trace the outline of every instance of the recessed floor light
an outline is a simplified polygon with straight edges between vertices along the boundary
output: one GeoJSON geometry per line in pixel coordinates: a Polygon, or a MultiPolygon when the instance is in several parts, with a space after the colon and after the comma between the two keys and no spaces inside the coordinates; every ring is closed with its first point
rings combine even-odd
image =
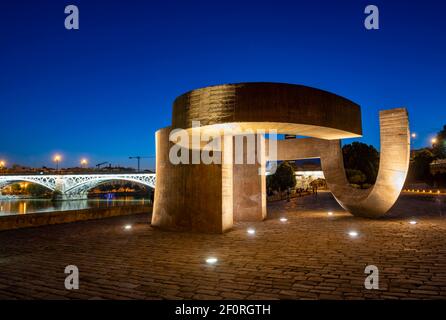
{"type": "Polygon", "coordinates": [[[333,212],[329,211],[328,214],[330,216],[334,215],[333,214],[333,212]]]}
{"type": "Polygon", "coordinates": [[[132,225],[125,225],[124,228],[125,230],[129,230],[132,229],[132,225]]]}
{"type": "Polygon", "coordinates": [[[256,233],[255,229],[251,228],[248,228],[247,231],[248,234],[253,235],[256,233]]]}
{"type": "Polygon", "coordinates": [[[412,219],[409,223],[412,225],[418,224],[417,223],[417,221],[413,220],[412,219]]]}
{"type": "Polygon", "coordinates": [[[214,264],[218,262],[218,259],[214,257],[210,257],[206,259],[206,263],[209,264],[214,264]]]}
{"type": "Polygon", "coordinates": [[[354,231],[351,231],[348,233],[350,237],[354,237],[353,238],[358,236],[358,232],[354,231]]]}
{"type": "Polygon", "coordinates": [[[288,219],[283,217],[279,219],[281,220],[279,221],[283,222],[287,222],[288,220],[288,219]]]}

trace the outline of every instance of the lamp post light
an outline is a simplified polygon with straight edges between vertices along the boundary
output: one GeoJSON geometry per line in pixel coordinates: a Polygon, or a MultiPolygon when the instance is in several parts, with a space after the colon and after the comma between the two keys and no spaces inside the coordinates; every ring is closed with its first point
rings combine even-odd
{"type": "Polygon", "coordinates": [[[88,164],[88,160],[85,158],[81,159],[81,163],[80,161],[82,167],[85,168],[86,168],[87,164],[88,164]]]}
{"type": "Polygon", "coordinates": [[[54,157],[54,161],[56,164],[56,172],[60,171],[59,170],[59,164],[61,160],[61,156],[58,154],[57,153],[54,157]]]}
{"type": "Polygon", "coordinates": [[[412,151],[415,149],[413,139],[414,141],[417,137],[417,133],[413,132],[410,134],[411,140],[410,147],[411,151],[410,149],[411,153],[411,158],[412,156],[412,151]]]}
{"type": "Polygon", "coordinates": [[[437,138],[432,138],[431,141],[432,145],[436,144],[437,142],[437,138]]]}
{"type": "Polygon", "coordinates": [[[6,166],[6,162],[4,160],[0,160],[0,170],[3,171],[3,170],[6,166]]]}

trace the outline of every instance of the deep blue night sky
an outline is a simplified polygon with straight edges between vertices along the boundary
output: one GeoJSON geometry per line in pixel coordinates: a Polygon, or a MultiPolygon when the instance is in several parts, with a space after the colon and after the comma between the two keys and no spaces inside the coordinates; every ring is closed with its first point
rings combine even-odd
{"type": "MultiPolygon", "coordinates": [[[[170,123],[172,102],[176,96],[191,89],[214,84],[253,81],[286,82],[313,86],[342,95],[360,104],[362,108],[364,137],[361,141],[379,146],[378,110],[406,106],[409,111],[412,130],[419,134],[414,147],[426,146],[429,140],[446,122],[446,23],[444,19],[446,8],[445,1],[367,1],[353,0],[331,1],[209,1],[34,1],[4,0],[0,6],[0,102],[1,121],[0,156],[9,162],[36,166],[51,165],[52,154],[57,151],[64,155],[63,166],[76,165],[82,156],[89,157],[91,165],[104,160],[123,165],[136,164],[126,158],[130,155],[154,155],[154,132],[170,123]],[[367,4],[379,5],[381,30],[368,32],[364,27],[364,9],[367,4]],[[80,30],[65,30],[64,25],[64,7],[70,4],[78,4],[80,12],[80,30]]],[[[153,168],[153,159],[143,165],[153,168]]]]}

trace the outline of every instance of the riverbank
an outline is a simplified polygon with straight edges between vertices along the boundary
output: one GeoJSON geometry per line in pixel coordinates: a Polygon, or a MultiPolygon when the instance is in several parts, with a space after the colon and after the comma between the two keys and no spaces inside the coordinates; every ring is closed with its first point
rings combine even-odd
{"type": "Polygon", "coordinates": [[[122,216],[152,212],[152,206],[148,204],[137,204],[133,205],[101,208],[92,208],[76,210],[64,211],[41,212],[18,215],[10,215],[0,216],[0,231],[24,228],[67,223],[81,221],[100,219],[118,216],[122,216]]]}

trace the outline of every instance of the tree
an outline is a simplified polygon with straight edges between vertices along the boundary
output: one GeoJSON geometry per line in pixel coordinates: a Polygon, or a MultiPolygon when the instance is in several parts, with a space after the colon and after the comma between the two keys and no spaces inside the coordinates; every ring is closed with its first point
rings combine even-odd
{"type": "Polygon", "coordinates": [[[17,193],[21,192],[21,188],[22,189],[20,184],[16,183],[11,185],[11,189],[12,193],[17,193]]]}
{"type": "Polygon", "coordinates": [[[446,158],[446,125],[444,125],[442,130],[438,132],[436,138],[436,142],[433,144],[432,151],[433,154],[436,159],[442,159],[446,158]]]}
{"type": "Polygon", "coordinates": [[[26,189],[26,190],[30,195],[35,196],[42,196],[48,193],[48,189],[38,184],[35,184],[31,183],[30,185],[29,183],[26,189]]]}
{"type": "Polygon", "coordinates": [[[280,164],[274,174],[267,177],[267,187],[273,190],[282,191],[286,190],[289,188],[294,188],[296,184],[296,180],[293,168],[289,163],[285,161],[280,164]]]}
{"type": "MultiPolygon", "coordinates": [[[[358,142],[352,142],[354,143],[345,145],[342,149],[344,162],[344,166],[347,170],[350,169],[358,171],[365,175],[366,180],[362,183],[373,184],[375,183],[379,168],[379,153],[373,146],[358,142]]],[[[358,174],[352,176],[355,176],[359,179],[358,174]]],[[[351,184],[355,182],[350,181],[351,184]]]]}
{"type": "Polygon", "coordinates": [[[367,178],[365,174],[362,171],[353,169],[346,169],[346,173],[348,181],[352,184],[361,185],[362,185],[366,182],[367,178]]]}
{"type": "Polygon", "coordinates": [[[422,181],[430,184],[432,180],[432,176],[430,172],[430,164],[435,158],[432,152],[427,149],[423,149],[415,154],[410,166],[409,174],[412,179],[416,181],[422,181]]]}

